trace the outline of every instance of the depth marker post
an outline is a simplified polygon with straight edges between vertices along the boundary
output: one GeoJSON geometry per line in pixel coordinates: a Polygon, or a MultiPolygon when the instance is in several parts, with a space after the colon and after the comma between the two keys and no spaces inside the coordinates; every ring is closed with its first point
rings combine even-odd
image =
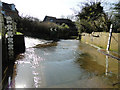
{"type": "Polygon", "coordinates": [[[111,39],[112,33],[112,29],[113,25],[111,23],[109,35],[108,42],[106,50],[108,51],[110,47],[111,39]]]}

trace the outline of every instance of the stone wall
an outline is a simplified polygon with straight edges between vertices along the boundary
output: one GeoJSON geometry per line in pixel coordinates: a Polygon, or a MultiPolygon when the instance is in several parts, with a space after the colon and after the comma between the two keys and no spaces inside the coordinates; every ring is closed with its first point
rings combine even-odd
{"type": "MultiPolygon", "coordinates": [[[[96,45],[97,46],[98,46],[105,49],[107,48],[108,39],[109,35],[109,33],[103,32],[95,32],[91,34],[83,33],[82,32],[81,41],[96,45]]],[[[120,48],[119,46],[120,42],[119,44],[120,33],[112,33],[111,42],[110,46],[110,50],[114,51],[119,52],[120,48]]]]}

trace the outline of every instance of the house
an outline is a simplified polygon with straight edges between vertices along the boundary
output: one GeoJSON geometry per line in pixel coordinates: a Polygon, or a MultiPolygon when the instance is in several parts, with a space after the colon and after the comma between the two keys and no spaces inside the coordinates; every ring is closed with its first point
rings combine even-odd
{"type": "Polygon", "coordinates": [[[11,16],[12,18],[16,18],[20,15],[18,15],[18,10],[16,9],[14,4],[10,4],[3,2],[0,1],[0,12],[5,16],[11,16]]]}
{"type": "Polygon", "coordinates": [[[51,22],[55,23],[59,25],[62,25],[63,23],[67,24],[70,28],[70,31],[71,35],[77,35],[77,29],[75,23],[70,20],[71,19],[67,19],[59,18],[59,19],[55,17],[49,16],[45,16],[44,20],[42,21],[45,22],[51,22]]]}
{"type": "Polygon", "coordinates": [[[67,19],[60,18],[58,19],[55,17],[49,16],[45,16],[45,17],[43,21],[44,22],[51,22],[61,25],[64,23],[68,25],[69,26],[74,26],[74,24],[71,20],[67,19]]]}
{"type": "Polygon", "coordinates": [[[49,16],[45,16],[44,20],[42,21],[45,22],[52,22],[56,23],[56,17],[49,16]]]}

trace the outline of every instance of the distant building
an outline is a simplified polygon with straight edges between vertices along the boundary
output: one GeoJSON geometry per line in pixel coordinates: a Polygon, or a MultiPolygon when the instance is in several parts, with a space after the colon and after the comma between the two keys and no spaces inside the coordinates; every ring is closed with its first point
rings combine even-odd
{"type": "Polygon", "coordinates": [[[74,23],[69,19],[65,19],[61,18],[57,19],[56,17],[49,16],[45,16],[45,17],[43,21],[44,22],[52,22],[60,25],[64,23],[68,25],[69,26],[74,26],[74,23]]]}
{"type": "Polygon", "coordinates": [[[52,22],[56,23],[56,17],[46,16],[45,17],[43,21],[44,22],[52,22]]]}
{"type": "Polygon", "coordinates": [[[57,19],[56,17],[49,16],[45,16],[44,20],[42,21],[45,22],[51,22],[55,23],[59,25],[62,25],[63,23],[67,24],[70,28],[71,34],[73,35],[77,35],[77,29],[75,23],[73,22],[69,19],[65,19],[61,18],[57,19]]]}
{"type": "Polygon", "coordinates": [[[12,16],[10,17],[15,18],[19,16],[18,14],[18,10],[16,9],[14,4],[8,4],[0,1],[0,12],[5,16],[12,16]]]}

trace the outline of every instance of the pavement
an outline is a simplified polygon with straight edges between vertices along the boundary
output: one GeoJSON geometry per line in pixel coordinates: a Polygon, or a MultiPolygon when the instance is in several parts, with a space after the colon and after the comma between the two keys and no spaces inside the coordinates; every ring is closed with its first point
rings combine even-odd
{"type": "Polygon", "coordinates": [[[120,55],[118,53],[111,51],[106,51],[105,49],[101,49],[97,51],[99,51],[99,52],[103,53],[103,54],[113,58],[119,60],[120,62],[120,55]]]}
{"type": "Polygon", "coordinates": [[[105,49],[103,49],[93,44],[91,44],[87,42],[85,43],[88,44],[93,47],[97,49],[98,49],[98,51],[105,55],[106,55],[120,61],[120,54],[116,52],[112,51],[108,51],[105,49]]]}

